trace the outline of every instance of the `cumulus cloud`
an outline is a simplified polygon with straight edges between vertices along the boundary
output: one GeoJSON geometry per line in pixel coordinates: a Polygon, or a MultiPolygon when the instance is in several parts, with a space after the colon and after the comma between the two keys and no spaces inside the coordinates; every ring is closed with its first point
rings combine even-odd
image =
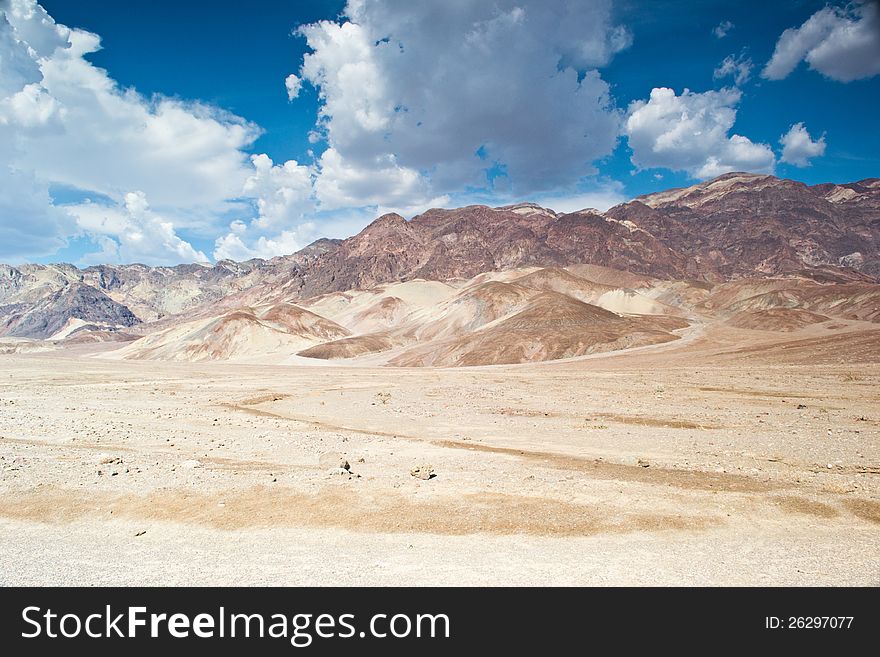
{"type": "Polygon", "coordinates": [[[288,99],[291,101],[298,97],[302,86],[302,81],[296,74],[289,74],[285,80],[285,86],[287,91],[288,99]]]}
{"type": "Polygon", "coordinates": [[[440,201],[439,197],[432,197],[428,181],[415,170],[400,166],[393,154],[381,154],[359,166],[344,158],[336,149],[330,147],[320,157],[320,174],[316,183],[316,193],[321,202],[322,208],[329,209],[367,205],[397,207],[403,205],[429,205],[435,198],[440,201]]]}
{"type": "Polygon", "coordinates": [[[39,86],[42,76],[39,67],[27,45],[18,40],[2,9],[0,9],[0,256],[6,260],[18,261],[30,256],[48,255],[66,244],[63,236],[76,228],[73,217],[63,210],[53,207],[47,181],[39,179],[33,173],[17,165],[23,154],[20,136],[24,131],[47,125],[59,114],[58,108],[42,94],[39,86]]]}
{"type": "Polygon", "coordinates": [[[306,244],[305,240],[315,232],[315,224],[306,218],[317,212],[313,191],[314,169],[293,160],[277,165],[265,154],[251,156],[253,172],[245,182],[243,193],[254,200],[258,216],[248,223],[238,219],[229,224],[229,232],[216,240],[214,254],[217,259],[235,259],[267,258],[292,253],[306,244]]]}
{"type": "Polygon", "coordinates": [[[90,64],[84,57],[100,48],[99,36],[57,24],[35,0],[16,0],[0,4],[0,206],[0,234],[16,238],[2,243],[19,258],[48,255],[64,244],[67,238],[85,233],[108,253],[126,257],[130,253],[148,262],[187,261],[205,256],[178,243],[175,228],[189,226],[207,231],[233,207],[229,200],[239,198],[253,167],[244,151],[260,135],[257,127],[214,107],[161,97],[146,98],[133,90],[120,88],[107,72],[90,64]],[[90,230],[84,218],[96,210],[54,205],[49,192],[52,185],[77,190],[83,195],[110,199],[103,213],[128,219],[105,224],[121,227],[119,234],[90,230]],[[131,190],[140,190],[156,209],[136,217],[126,203],[131,190]],[[145,224],[141,239],[131,226],[145,224]]]}
{"type": "Polygon", "coordinates": [[[697,93],[686,90],[679,96],[670,88],[654,88],[647,101],[635,101],[630,105],[624,128],[632,152],[632,162],[640,168],[665,168],[685,171],[695,178],[709,178],[733,171],[772,172],[776,158],[768,145],[754,142],[744,136],[730,133],[736,118],[736,107],[741,98],[741,92],[734,88],[697,93]]]}
{"type": "Polygon", "coordinates": [[[472,187],[491,186],[487,171],[498,171],[505,184],[524,193],[570,183],[594,172],[592,162],[610,153],[616,142],[620,117],[610,97],[608,85],[596,70],[632,42],[630,32],[612,21],[610,1],[601,0],[587,4],[566,0],[552,4],[536,0],[485,2],[481,0],[462,0],[451,6],[395,0],[378,0],[369,3],[351,0],[340,22],[323,21],[300,28],[310,50],[305,56],[298,76],[317,88],[321,104],[318,127],[330,147],[321,158],[316,189],[319,201],[327,207],[377,203],[392,206],[409,193],[426,200],[472,187]]]}
{"type": "Polygon", "coordinates": [[[780,143],[783,147],[783,152],[779,161],[801,167],[810,166],[810,159],[822,156],[826,150],[825,135],[821,135],[817,141],[812,139],[803,123],[799,122],[791,126],[788,132],[780,138],[780,143]]]}
{"type": "Polygon", "coordinates": [[[629,199],[623,192],[623,185],[618,182],[613,182],[602,185],[593,190],[576,192],[569,194],[557,194],[536,197],[535,201],[540,205],[562,213],[568,213],[586,209],[594,209],[604,211],[629,199]]]}
{"type": "MultiPolygon", "coordinates": [[[[63,237],[76,231],[74,218],[65,209],[53,207],[47,184],[34,177],[32,173],[11,168],[0,154],[0,257],[5,262],[22,262],[28,258],[52,254],[67,243],[63,237]]],[[[0,125],[0,142],[12,137],[0,125]]]]}
{"type": "Polygon", "coordinates": [[[723,79],[728,77],[732,77],[735,85],[740,86],[750,79],[753,63],[751,58],[742,53],[738,56],[730,55],[725,58],[713,72],[713,79],[723,79]]]}
{"type": "Polygon", "coordinates": [[[84,263],[111,263],[144,262],[173,265],[183,262],[206,262],[208,257],[177,235],[173,223],[150,209],[146,195],[141,191],[125,193],[122,203],[115,205],[108,205],[91,202],[70,206],[69,210],[75,216],[81,229],[94,236],[101,250],[88,255],[83,259],[84,263]]]}
{"type": "MultiPolygon", "coordinates": [[[[341,20],[316,22],[299,30],[310,48],[298,71],[284,79],[289,100],[299,97],[304,83],[317,88],[321,107],[309,139],[318,152],[311,164],[275,163],[266,155],[249,156],[247,152],[261,132],[257,126],[213,106],[158,96],[148,98],[119,84],[85,57],[102,47],[99,36],[58,24],[33,0],[0,3],[0,193],[5,217],[27,216],[14,230],[31,225],[30,241],[18,235],[17,255],[49,253],[74,235],[88,235],[100,249],[94,257],[162,262],[205,258],[179,235],[216,236],[215,257],[269,257],[294,250],[334,230],[352,233],[379,212],[396,211],[409,216],[479,191],[498,198],[580,188],[584,178],[595,174],[594,162],[614,151],[622,118],[598,70],[633,42],[630,31],[613,20],[611,0],[542,2],[535,0],[460,0],[453,8],[401,0],[349,1],[341,20]],[[53,186],[102,201],[54,206],[49,191],[53,186]]],[[[17,234],[3,222],[3,236],[17,234]]]]}
{"type": "Polygon", "coordinates": [[[345,238],[357,233],[380,214],[390,210],[368,206],[328,212],[317,212],[312,220],[304,221],[289,229],[269,235],[260,234],[259,229],[240,221],[235,221],[230,224],[228,233],[215,241],[214,257],[218,260],[226,259],[241,260],[256,258],[268,259],[276,256],[291,254],[320,238],[345,238]]]}
{"type": "Polygon", "coordinates": [[[255,198],[258,210],[258,217],[254,221],[261,228],[277,228],[302,219],[305,214],[314,211],[314,203],[312,197],[312,168],[291,160],[277,166],[266,154],[252,156],[254,171],[246,180],[243,190],[245,195],[255,198]]]}
{"type": "Polygon", "coordinates": [[[762,72],[762,77],[771,80],[782,80],[792,73],[801,61],[806,61],[810,68],[833,80],[845,82],[872,77],[880,73],[880,12],[876,2],[867,2],[862,4],[850,5],[844,8],[826,7],[818,11],[799,27],[785,30],[779,38],[772,56],[762,72]]]}
{"type": "Polygon", "coordinates": [[[215,244],[214,257],[218,260],[226,259],[240,261],[256,258],[269,259],[276,256],[290,254],[302,248],[315,239],[316,225],[311,222],[306,222],[291,230],[285,230],[271,237],[260,235],[250,244],[245,243],[246,238],[240,234],[233,231],[224,236],[217,239],[215,244]]]}
{"type": "Polygon", "coordinates": [[[728,20],[724,20],[715,27],[712,31],[716,38],[721,39],[725,38],[727,35],[735,26],[732,22],[728,20]]]}

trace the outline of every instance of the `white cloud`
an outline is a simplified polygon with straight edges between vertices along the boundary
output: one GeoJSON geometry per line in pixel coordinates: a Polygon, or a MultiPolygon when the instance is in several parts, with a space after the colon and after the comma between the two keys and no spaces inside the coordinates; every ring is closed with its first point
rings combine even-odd
{"type": "Polygon", "coordinates": [[[23,153],[19,137],[24,131],[49,124],[58,114],[58,109],[51,98],[45,98],[40,91],[39,83],[42,77],[39,67],[27,45],[16,39],[14,32],[4,13],[0,10],[0,257],[8,261],[21,261],[29,257],[47,255],[65,245],[64,236],[75,229],[74,220],[65,210],[52,207],[48,183],[17,164],[23,153]]]}
{"type": "Polygon", "coordinates": [[[732,77],[736,86],[740,86],[749,80],[753,66],[752,59],[743,53],[738,56],[728,55],[713,72],[713,79],[723,79],[727,77],[732,77]]]}
{"type": "Polygon", "coordinates": [[[810,68],[833,80],[845,82],[872,77],[880,73],[880,11],[874,1],[861,4],[850,5],[845,8],[826,7],[818,11],[799,27],[785,30],[779,38],[771,59],[762,72],[762,77],[772,80],[780,80],[791,74],[801,61],[806,61],[810,68]]]}
{"type": "Polygon", "coordinates": [[[245,195],[256,199],[258,214],[254,224],[264,229],[277,228],[301,220],[305,214],[314,212],[314,202],[312,198],[312,169],[293,160],[277,166],[265,153],[251,157],[254,172],[245,182],[243,189],[245,195]]]}
{"type": "Polygon", "coordinates": [[[803,123],[799,122],[791,126],[788,132],[780,138],[780,144],[784,147],[780,161],[800,167],[810,166],[809,160],[823,155],[826,149],[825,134],[821,135],[817,141],[812,139],[803,123]]]}
{"type": "Polygon", "coordinates": [[[277,165],[265,154],[251,156],[253,172],[245,182],[243,193],[255,200],[257,215],[249,224],[237,218],[229,226],[229,232],[215,241],[214,258],[219,259],[244,260],[254,258],[266,258],[293,253],[311,241],[316,229],[315,223],[307,218],[314,215],[317,209],[313,191],[314,170],[293,160],[277,165]]]}
{"type": "Polygon", "coordinates": [[[215,243],[214,257],[218,260],[226,259],[240,261],[256,258],[267,259],[277,256],[291,254],[302,248],[315,239],[315,224],[309,222],[299,226],[294,230],[286,230],[272,237],[259,236],[249,247],[240,233],[236,233],[234,228],[226,235],[217,239],[215,243]]]}
{"type": "Polygon", "coordinates": [[[609,181],[590,190],[583,190],[565,194],[560,193],[536,197],[535,202],[544,207],[550,208],[558,212],[567,213],[590,208],[604,211],[629,199],[624,193],[622,184],[616,181],[609,181]]]}
{"type": "Polygon", "coordinates": [[[76,216],[79,227],[95,237],[95,241],[102,248],[99,252],[87,255],[82,261],[87,264],[106,262],[114,263],[143,262],[172,265],[187,262],[203,262],[208,260],[205,254],[195,249],[176,234],[173,223],[150,209],[146,195],[140,191],[126,193],[121,204],[111,206],[97,203],[85,203],[69,206],[70,212],[76,216]]]}
{"type": "Polygon", "coordinates": [[[505,182],[522,193],[570,184],[594,172],[592,162],[611,153],[616,142],[620,117],[609,96],[609,87],[596,70],[632,42],[628,31],[612,22],[610,0],[586,4],[568,0],[551,4],[535,0],[487,2],[480,0],[461,0],[452,11],[438,11],[435,5],[398,0],[350,1],[342,23],[324,21],[301,28],[311,52],[306,55],[298,75],[318,89],[320,101],[319,128],[330,146],[321,159],[316,190],[323,206],[415,203],[402,197],[413,194],[427,200],[470,187],[487,187],[486,169],[503,170],[505,182]]]}
{"type": "Polygon", "coordinates": [[[247,161],[242,149],[252,143],[259,133],[256,127],[212,107],[165,98],[146,99],[133,91],[119,89],[104,71],[93,66],[81,56],[96,48],[97,38],[74,31],[71,35],[71,48],[57,50],[52,57],[41,62],[43,88],[65,111],[62,130],[34,131],[27,136],[27,155],[21,163],[50,180],[117,198],[133,187],[144,190],[156,205],[217,210],[226,200],[239,194],[247,172],[247,161]]]}
{"type": "Polygon", "coordinates": [[[336,209],[346,207],[369,205],[379,205],[394,206],[402,204],[424,204],[431,199],[428,181],[416,171],[399,165],[394,155],[382,154],[357,166],[348,161],[334,148],[328,148],[321,156],[319,164],[321,173],[316,182],[316,193],[324,209],[336,209]]]}
{"type": "Polygon", "coordinates": [[[716,38],[721,39],[725,38],[727,35],[735,26],[732,22],[728,20],[724,20],[715,27],[712,31],[716,38]]]}
{"type": "Polygon", "coordinates": [[[453,13],[402,0],[350,1],[343,20],[318,22],[301,29],[310,48],[299,71],[284,80],[289,99],[299,97],[304,81],[318,88],[321,113],[308,141],[328,143],[313,164],[274,163],[265,154],[249,158],[246,152],[260,134],[258,127],[215,107],[158,96],[148,98],[120,86],[85,57],[101,47],[99,36],[58,24],[33,0],[14,0],[0,5],[0,193],[5,217],[26,217],[28,221],[0,225],[3,237],[17,235],[16,255],[49,253],[74,235],[88,235],[101,249],[95,257],[162,262],[205,257],[179,236],[181,230],[204,237],[220,234],[215,247],[217,257],[271,256],[290,251],[334,230],[353,232],[378,213],[391,210],[409,216],[478,190],[501,196],[576,187],[595,172],[592,162],[611,153],[618,139],[621,117],[598,70],[632,42],[631,32],[611,19],[611,0],[584,3],[562,0],[551,7],[537,0],[461,0],[453,13]],[[106,200],[61,207],[52,206],[50,185],[106,200]],[[151,207],[138,207],[138,198],[149,199],[151,207]],[[18,234],[32,226],[28,239],[18,234]]]}
{"type": "Polygon", "coordinates": [[[121,89],[107,72],[92,65],[83,57],[100,48],[99,36],[57,24],[34,0],[15,0],[0,4],[0,203],[0,234],[4,239],[0,252],[22,258],[49,255],[74,235],[85,234],[123,258],[132,253],[148,263],[176,257],[182,261],[205,256],[176,242],[176,226],[209,231],[233,208],[253,167],[243,150],[260,135],[257,127],[214,107],[161,97],[145,98],[132,89],[121,89]],[[105,212],[126,216],[126,195],[132,190],[142,190],[163,220],[129,217],[127,222],[109,222],[121,226],[119,234],[90,231],[76,223],[95,209],[55,207],[48,191],[53,184],[110,199],[105,212]],[[138,245],[131,227],[144,220],[150,229],[142,231],[143,247],[138,245]],[[155,256],[146,242],[154,239],[155,256]],[[119,245],[115,252],[109,239],[119,245]]]}
{"type": "Polygon", "coordinates": [[[741,135],[729,135],[736,118],[736,106],[741,98],[741,91],[733,88],[697,93],[686,90],[679,96],[670,88],[654,88],[648,101],[635,101],[630,106],[624,128],[632,152],[632,162],[641,168],[665,168],[685,171],[697,178],[708,178],[738,170],[758,172],[771,172],[776,158],[768,145],[756,143],[741,135]]]}
{"type": "Polygon", "coordinates": [[[298,97],[302,86],[302,81],[296,74],[289,74],[285,80],[285,86],[287,91],[288,99],[291,101],[298,97]]]}
{"type": "MultiPolygon", "coordinates": [[[[53,206],[46,183],[35,178],[32,173],[10,168],[0,151],[0,257],[5,262],[21,262],[33,257],[50,255],[66,244],[64,237],[76,231],[75,221],[67,211],[53,206]]],[[[0,143],[12,138],[7,129],[0,125],[0,143]]]]}

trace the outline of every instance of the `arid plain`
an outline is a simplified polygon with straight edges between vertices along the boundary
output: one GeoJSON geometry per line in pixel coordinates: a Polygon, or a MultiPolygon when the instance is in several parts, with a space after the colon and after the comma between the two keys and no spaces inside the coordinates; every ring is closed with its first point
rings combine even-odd
{"type": "Polygon", "coordinates": [[[673,342],[623,352],[534,364],[448,369],[122,361],[92,357],[106,344],[0,357],[0,543],[3,584],[409,584],[792,584],[879,585],[878,528],[880,521],[880,331],[874,323],[850,322],[844,328],[810,327],[784,334],[702,325],[673,342]],[[411,468],[430,463],[435,473],[428,481],[411,476],[411,468]],[[335,454],[348,461],[351,472],[327,470],[335,454]]]}

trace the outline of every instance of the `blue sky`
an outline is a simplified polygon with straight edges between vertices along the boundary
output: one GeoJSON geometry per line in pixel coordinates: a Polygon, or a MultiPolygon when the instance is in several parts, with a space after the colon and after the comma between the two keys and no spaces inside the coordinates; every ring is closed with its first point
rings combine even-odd
{"type": "Polygon", "coordinates": [[[797,1],[761,2],[610,1],[464,0],[441,4],[385,0],[354,2],[230,1],[203,2],[67,0],[3,0],[0,5],[0,141],[0,253],[0,261],[145,262],[152,264],[272,256],[292,252],[318,237],[348,237],[383,211],[397,211],[409,217],[429,207],[534,200],[559,210],[608,206],[647,192],[694,183],[734,169],[766,172],[807,182],[846,182],[880,175],[880,136],[874,115],[880,98],[880,20],[876,5],[797,1]]]}

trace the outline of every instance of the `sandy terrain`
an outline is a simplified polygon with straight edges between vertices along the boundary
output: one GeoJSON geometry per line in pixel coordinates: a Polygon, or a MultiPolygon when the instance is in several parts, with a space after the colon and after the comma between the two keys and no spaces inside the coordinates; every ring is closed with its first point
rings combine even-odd
{"type": "Polygon", "coordinates": [[[0,584],[53,584],[531,584],[880,584],[880,331],[875,324],[853,321],[833,335],[814,325],[783,333],[698,325],[674,342],[610,354],[526,365],[446,369],[111,361],[89,357],[87,349],[0,355],[0,584]],[[332,474],[320,457],[335,452],[349,461],[352,474],[332,474]],[[413,478],[411,467],[430,463],[437,475],[428,481],[413,478]]]}

